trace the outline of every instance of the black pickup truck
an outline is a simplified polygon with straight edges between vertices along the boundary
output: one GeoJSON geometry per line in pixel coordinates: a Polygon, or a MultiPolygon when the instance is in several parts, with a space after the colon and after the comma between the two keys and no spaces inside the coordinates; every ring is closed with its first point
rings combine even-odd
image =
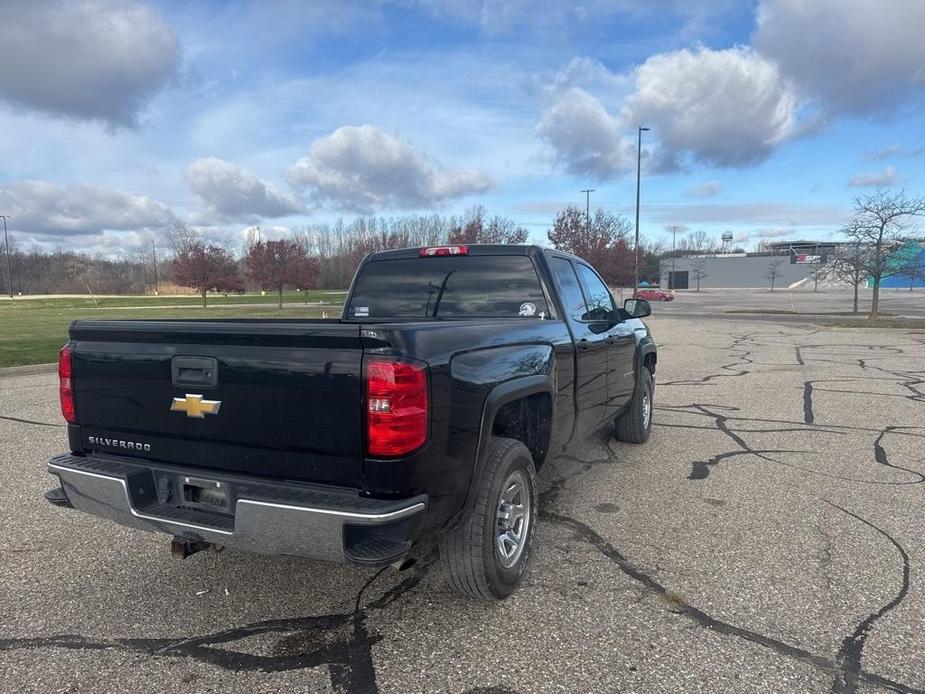
{"type": "Polygon", "coordinates": [[[73,322],[59,361],[61,407],[67,424],[70,451],[50,459],[47,469],[61,481],[46,499],[129,526],[172,535],[174,555],[184,557],[210,545],[367,565],[400,563],[419,538],[436,537],[449,581],[461,592],[484,599],[505,598],[519,585],[530,562],[537,514],[536,472],[567,445],[605,426],[614,426],[618,440],[642,444],[650,436],[656,348],[642,317],[650,314],[648,302],[631,298],[618,308],[604,282],[587,262],[562,252],[530,246],[471,245],[405,249],[371,254],[359,266],[340,319],[218,320],[89,320],[73,322]]]}

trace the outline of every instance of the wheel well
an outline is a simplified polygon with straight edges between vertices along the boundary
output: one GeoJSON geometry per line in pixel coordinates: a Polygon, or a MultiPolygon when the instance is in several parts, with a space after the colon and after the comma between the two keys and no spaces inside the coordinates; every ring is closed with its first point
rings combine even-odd
{"type": "Polygon", "coordinates": [[[537,470],[542,466],[548,452],[552,422],[552,401],[549,393],[537,393],[504,404],[495,414],[492,429],[493,435],[519,440],[530,450],[537,470]]]}
{"type": "Polygon", "coordinates": [[[655,369],[657,361],[657,356],[655,352],[650,352],[644,356],[643,366],[648,369],[653,376],[655,375],[655,369]]]}

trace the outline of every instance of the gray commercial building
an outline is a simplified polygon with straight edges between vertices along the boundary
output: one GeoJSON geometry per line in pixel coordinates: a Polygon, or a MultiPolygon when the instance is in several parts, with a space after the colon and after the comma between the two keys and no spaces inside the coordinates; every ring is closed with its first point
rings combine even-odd
{"type": "Polygon", "coordinates": [[[721,288],[761,288],[770,286],[769,271],[773,263],[779,276],[775,280],[775,288],[785,288],[800,282],[811,280],[815,272],[824,264],[826,259],[825,255],[771,252],[767,253],[716,254],[662,259],[660,263],[660,286],[664,289],[696,289],[698,284],[702,289],[721,288]]]}

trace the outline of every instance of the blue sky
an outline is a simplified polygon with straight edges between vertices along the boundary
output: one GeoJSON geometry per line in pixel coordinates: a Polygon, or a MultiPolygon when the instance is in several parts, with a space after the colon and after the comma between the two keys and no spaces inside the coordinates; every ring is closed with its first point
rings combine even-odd
{"type": "Polygon", "coordinates": [[[919,0],[731,0],[627,2],[413,0],[369,2],[146,3],[127,0],[36,3],[14,0],[0,6],[0,42],[7,57],[0,65],[0,214],[9,214],[18,246],[62,247],[118,256],[164,235],[175,221],[187,221],[208,236],[237,240],[251,223],[282,236],[297,226],[361,214],[460,213],[475,203],[520,222],[541,242],[557,209],[585,203],[580,189],[593,187],[592,204],[632,217],[635,195],[636,124],[653,128],[644,139],[642,234],[666,240],[672,224],[717,235],[730,229],[747,248],[764,238],[830,237],[849,216],[852,198],[885,186],[925,194],[925,41],[925,4],[919,0]]]}

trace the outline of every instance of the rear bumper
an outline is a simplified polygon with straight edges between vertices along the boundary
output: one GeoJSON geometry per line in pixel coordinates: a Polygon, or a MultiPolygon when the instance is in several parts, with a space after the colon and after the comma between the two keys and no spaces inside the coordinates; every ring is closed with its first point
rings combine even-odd
{"type": "Polygon", "coordinates": [[[228,496],[227,507],[216,512],[177,503],[177,495],[168,488],[177,480],[181,485],[185,475],[201,479],[203,471],[152,465],[111,457],[82,457],[63,454],[48,461],[48,472],[58,477],[68,502],[74,509],[115,521],[121,525],[263,554],[290,554],[326,561],[379,565],[395,561],[408,551],[421,529],[427,505],[426,494],[400,500],[377,500],[361,497],[354,491],[299,484],[268,483],[257,478],[208,474],[209,479],[222,482],[228,496]]]}

